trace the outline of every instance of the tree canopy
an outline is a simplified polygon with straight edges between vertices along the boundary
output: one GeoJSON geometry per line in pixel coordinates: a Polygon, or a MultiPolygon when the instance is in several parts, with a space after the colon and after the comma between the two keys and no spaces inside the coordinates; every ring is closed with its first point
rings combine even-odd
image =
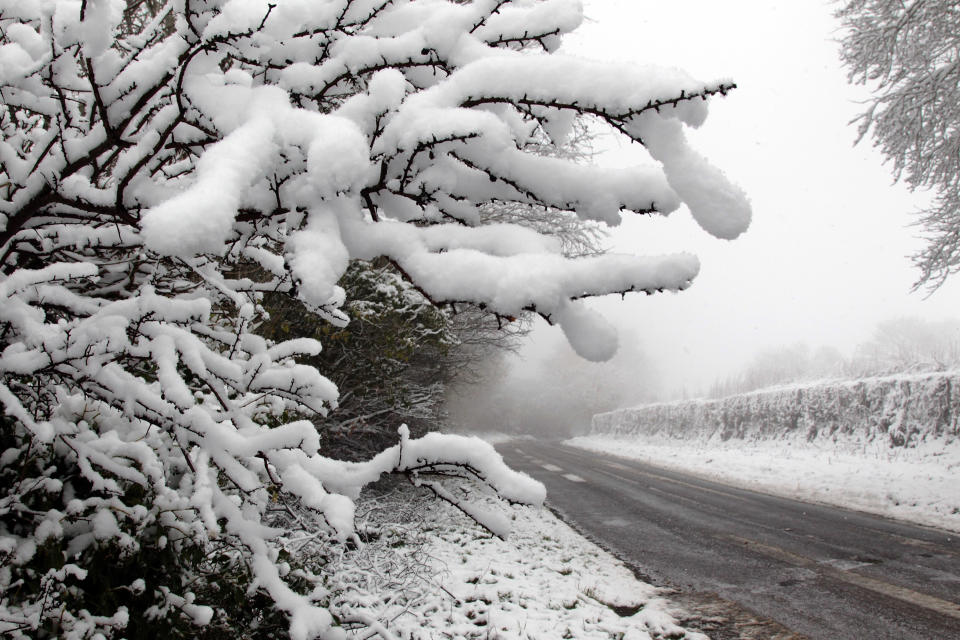
{"type": "Polygon", "coordinates": [[[933,195],[932,204],[920,212],[916,223],[926,238],[926,245],[913,258],[921,274],[915,286],[938,287],[946,278],[960,269],[960,6],[952,0],[843,0],[838,11],[843,27],[841,56],[849,71],[850,81],[871,87],[873,95],[858,121],[860,140],[870,134],[875,144],[891,162],[896,178],[904,180],[911,188],[929,190],[933,195]]]}
{"type": "MultiPolygon", "coordinates": [[[[734,88],[729,80],[702,82],[674,69],[594,62],[555,53],[561,38],[583,20],[576,0],[173,0],[167,4],[101,0],[19,0],[0,3],[0,405],[0,559],[0,632],[20,638],[130,636],[144,619],[179,637],[288,634],[292,638],[344,638],[350,625],[379,625],[361,612],[332,607],[323,568],[299,565],[288,546],[305,538],[331,545],[359,542],[353,528],[354,500],[364,486],[386,473],[404,473],[452,503],[460,500],[427,474],[459,474],[490,486],[510,501],[539,504],[544,487],[506,468],[493,449],[479,440],[434,434],[414,439],[401,427],[400,442],[361,464],[332,460],[322,451],[323,418],[351,392],[332,382],[349,360],[310,365],[363,308],[348,304],[344,279],[356,261],[383,264],[431,306],[469,303],[505,320],[530,311],[560,325],[575,351],[592,360],[606,359],[616,350],[616,332],[582,300],[607,293],[678,291],[688,287],[700,267],[694,256],[563,255],[558,239],[510,222],[491,223],[482,208],[501,204],[545,208],[614,226],[624,213],[667,214],[685,203],[704,230],[729,239],[745,230],[751,213],[742,193],[686,143],[684,128],[703,124],[709,97],[734,88]],[[647,148],[655,162],[614,171],[531,151],[531,141],[564,142],[576,117],[591,117],[647,148]],[[318,337],[265,336],[271,296],[285,295],[335,329],[318,337]],[[143,557],[163,566],[143,570],[143,557]],[[108,574],[105,561],[124,569],[108,574]]],[[[505,536],[504,521],[459,505],[489,529],[505,536]]],[[[430,312],[419,307],[405,311],[429,328],[430,312]]],[[[390,282],[367,283],[388,297],[390,282]]],[[[396,334],[398,354],[413,348],[396,334]]]]}

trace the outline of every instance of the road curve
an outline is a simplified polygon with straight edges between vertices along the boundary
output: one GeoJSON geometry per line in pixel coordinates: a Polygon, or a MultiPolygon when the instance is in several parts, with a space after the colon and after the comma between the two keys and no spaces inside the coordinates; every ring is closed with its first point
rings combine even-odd
{"type": "Polygon", "coordinates": [[[736,637],[827,640],[960,640],[960,535],[825,506],[801,502],[727,486],[677,472],[547,442],[516,440],[497,446],[508,463],[547,484],[549,505],[571,524],[632,566],[648,581],[691,595],[687,603],[708,602],[696,594],[714,594],[755,615],[736,629],[703,627],[716,640],[736,637]]]}

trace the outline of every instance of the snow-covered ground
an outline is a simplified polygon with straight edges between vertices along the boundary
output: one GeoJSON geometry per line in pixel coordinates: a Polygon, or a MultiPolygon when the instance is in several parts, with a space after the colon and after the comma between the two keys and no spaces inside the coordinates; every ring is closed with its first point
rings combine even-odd
{"type": "MultiPolygon", "coordinates": [[[[375,613],[394,637],[409,640],[451,638],[556,640],[562,638],[618,640],[684,639],[707,640],[703,634],[679,627],[659,589],[637,580],[623,564],[572,530],[545,509],[492,503],[492,499],[475,490],[472,497],[510,514],[513,529],[507,541],[491,536],[448,504],[424,497],[411,497],[409,488],[382,498],[361,500],[360,527],[381,532],[376,540],[339,558],[344,570],[336,573],[342,582],[338,597],[340,608],[360,603],[368,613],[375,613]]],[[[369,638],[370,629],[354,637],[369,638]]]]}
{"type": "Polygon", "coordinates": [[[960,442],[928,441],[911,448],[887,446],[885,441],[844,446],[829,440],[805,442],[801,439],[702,441],[652,435],[633,434],[629,436],[589,435],[568,440],[566,444],[678,470],[755,490],[811,501],[831,504],[960,532],[960,442]]]}

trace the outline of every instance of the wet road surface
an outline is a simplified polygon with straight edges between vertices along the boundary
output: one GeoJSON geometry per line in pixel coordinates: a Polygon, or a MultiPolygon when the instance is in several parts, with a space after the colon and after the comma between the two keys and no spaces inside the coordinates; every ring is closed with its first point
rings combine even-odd
{"type": "Polygon", "coordinates": [[[682,605],[738,619],[702,629],[716,640],[727,638],[842,640],[960,640],[960,534],[919,527],[851,511],[787,499],[728,486],[652,466],[547,442],[513,441],[497,447],[508,463],[547,484],[549,505],[577,529],[615,554],[651,583],[676,589],[682,605]]]}

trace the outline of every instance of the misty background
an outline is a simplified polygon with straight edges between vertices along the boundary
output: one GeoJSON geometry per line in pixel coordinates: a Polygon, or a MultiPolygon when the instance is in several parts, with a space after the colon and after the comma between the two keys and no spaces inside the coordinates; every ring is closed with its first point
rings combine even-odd
{"type": "MultiPolygon", "coordinates": [[[[748,0],[734,4],[687,0],[652,5],[620,0],[586,1],[587,24],[563,47],[567,54],[681,67],[701,79],[733,78],[739,87],[723,99],[713,99],[707,126],[690,134],[693,145],[743,187],[753,202],[752,228],[732,243],[703,234],[683,208],[668,217],[632,217],[606,235],[602,243],[610,251],[645,254],[689,252],[699,256],[702,271],[690,289],[675,295],[611,297],[590,302],[619,327],[621,347],[615,359],[598,365],[577,359],[556,329],[537,319],[512,354],[499,354],[481,366],[482,375],[455,388],[446,403],[453,424],[469,430],[523,432],[561,437],[586,431],[593,413],[651,402],[726,395],[787,382],[948,369],[958,366],[960,282],[955,278],[935,291],[912,289],[919,276],[909,257],[923,244],[912,215],[929,197],[896,183],[869,138],[855,146],[856,130],[849,123],[861,110],[869,89],[849,84],[837,53],[840,34],[831,2],[797,3],[748,0]]],[[[595,162],[606,167],[651,161],[639,145],[626,145],[610,134],[594,139],[595,162]]]]}

